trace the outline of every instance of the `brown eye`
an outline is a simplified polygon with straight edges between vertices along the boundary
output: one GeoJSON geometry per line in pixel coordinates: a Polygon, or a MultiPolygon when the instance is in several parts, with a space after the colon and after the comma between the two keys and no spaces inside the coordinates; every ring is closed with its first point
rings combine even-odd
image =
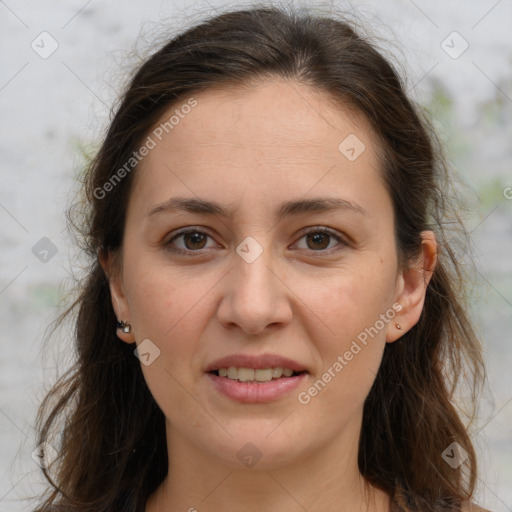
{"type": "Polygon", "coordinates": [[[323,232],[314,232],[316,233],[311,233],[305,236],[308,242],[308,247],[314,250],[319,250],[324,249],[328,247],[330,241],[331,235],[323,232]]]}
{"type": "Polygon", "coordinates": [[[320,252],[328,253],[332,250],[339,250],[348,244],[339,236],[330,230],[323,228],[317,228],[311,230],[302,236],[300,240],[306,240],[305,247],[299,245],[299,249],[320,252]],[[333,241],[338,243],[333,245],[333,241]]]}
{"type": "Polygon", "coordinates": [[[165,245],[169,249],[179,253],[198,252],[206,248],[207,241],[210,236],[203,232],[196,229],[189,229],[189,230],[180,232],[171,238],[165,245]]]}
{"type": "Polygon", "coordinates": [[[197,232],[193,232],[191,233],[187,233],[183,235],[184,243],[187,249],[195,250],[204,248],[205,243],[206,241],[207,235],[197,232]]]}

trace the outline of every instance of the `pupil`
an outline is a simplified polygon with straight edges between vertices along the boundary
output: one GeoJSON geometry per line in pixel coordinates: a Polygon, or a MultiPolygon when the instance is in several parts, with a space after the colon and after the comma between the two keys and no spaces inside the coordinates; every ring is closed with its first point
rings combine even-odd
{"type": "MultiPolygon", "coordinates": [[[[186,244],[188,249],[200,249],[204,247],[205,236],[203,234],[196,232],[192,233],[189,233],[185,235],[186,244]],[[189,242],[195,247],[190,247],[190,243],[186,243],[189,242]],[[199,247],[195,246],[199,243],[199,247]]],[[[308,241],[312,241],[313,245],[317,244],[316,245],[316,249],[322,249],[326,248],[329,244],[329,235],[324,233],[315,233],[307,235],[308,241]]]]}
{"type": "Polygon", "coordinates": [[[316,233],[308,235],[308,240],[313,240],[314,245],[319,243],[322,247],[316,247],[321,249],[326,248],[329,244],[328,240],[329,236],[328,234],[322,233],[316,233]],[[322,239],[326,242],[328,243],[322,243],[322,239]]]}
{"type": "Polygon", "coordinates": [[[185,239],[187,248],[192,249],[200,249],[205,245],[200,243],[205,241],[204,240],[205,236],[203,234],[196,232],[192,233],[188,233],[185,235],[185,239]],[[192,245],[197,244],[201,245],[199,246],[201,247],[191,247],[189,246],[191,245],[186,242],[189,241],[191,240],[192,245]]]}

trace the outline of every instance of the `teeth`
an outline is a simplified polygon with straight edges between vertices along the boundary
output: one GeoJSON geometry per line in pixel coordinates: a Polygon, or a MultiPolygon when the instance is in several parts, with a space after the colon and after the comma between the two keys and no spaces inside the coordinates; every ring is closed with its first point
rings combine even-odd
{"type": "Polygon", "coordinates": [[[283,368],[281,367],[276,367],[271,369],[273,379],[274,378],[280,378],[283,374],[283,368]]]}
{"type": "Polygon", "coordinates": [[[272,370],[273,369],[270,368],[266,369],[256,369],[255,371],[254,380],[262,382],[268,381],[272,380],[272,370]]]}
{"type": "Polygon", "coordinates": [[[241,382],[255,381],[260,382],[264,382],[283,377],[290,377],[293,375],[294,371],[288,368],[276,367],[273,368],[257,369],[239,367],[230,367],[228,368],[220,368],[218,371],[219,376],[228,378],[234,380],[238,380],[241,382]]]}
{"type": "Polygon", "coordinates": [[[254,369],[244,368],[239,368],[238,371],[238,380],[242,382],[254,380],[255,376],[255,371],[254,369]]]}

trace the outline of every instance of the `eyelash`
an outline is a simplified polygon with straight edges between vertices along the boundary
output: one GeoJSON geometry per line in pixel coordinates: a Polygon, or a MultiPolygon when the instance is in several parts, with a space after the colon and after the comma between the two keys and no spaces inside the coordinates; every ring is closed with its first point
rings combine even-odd
{"type": "MultiPolygon", "coordinates": [[[[194,250],[177,248],[171,245],[173,241],[188,234],[198,233],[206,236],[212,238],[209,234],[197,228],[190,227],[182,230],[177,233],[164,243],[164,246],[169,250],[177,254],[181,254],[189,256],[198,255],[203,255],[207,249],[194,250]]],[[[311,249],[301,249],[302,251],[306,251],[323,254],[329,254],[343,249],[343,248],[349,244],[341,237],[328,228],[322,227],[314,227],[305,232],[299,239],[300,240],[310,234],[315,234],[319,233],[330,236],[336,240],[341,247],[335,248],[315,250],[311,249]]]]}

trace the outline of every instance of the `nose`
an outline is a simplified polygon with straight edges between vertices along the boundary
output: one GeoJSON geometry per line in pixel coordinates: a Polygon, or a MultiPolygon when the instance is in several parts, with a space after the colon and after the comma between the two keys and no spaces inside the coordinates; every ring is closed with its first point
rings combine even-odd
{"type": "Polygon", "coordinates": [[[223,281],[223,289],[222,300],[219,306],[217,314],[219,320],[227,329],[236,326],[248,334],[255,335],[260,335],[272,328],[285,325],[290,322],[292,315],[291,299],[293,294],[286,284],[284,273],[279,271],[280,266],[276,264],[269,250],[265,249],[254,261],[250,262],[237,253],[233,254],[233,266],[231,270],[223,281]]]}

